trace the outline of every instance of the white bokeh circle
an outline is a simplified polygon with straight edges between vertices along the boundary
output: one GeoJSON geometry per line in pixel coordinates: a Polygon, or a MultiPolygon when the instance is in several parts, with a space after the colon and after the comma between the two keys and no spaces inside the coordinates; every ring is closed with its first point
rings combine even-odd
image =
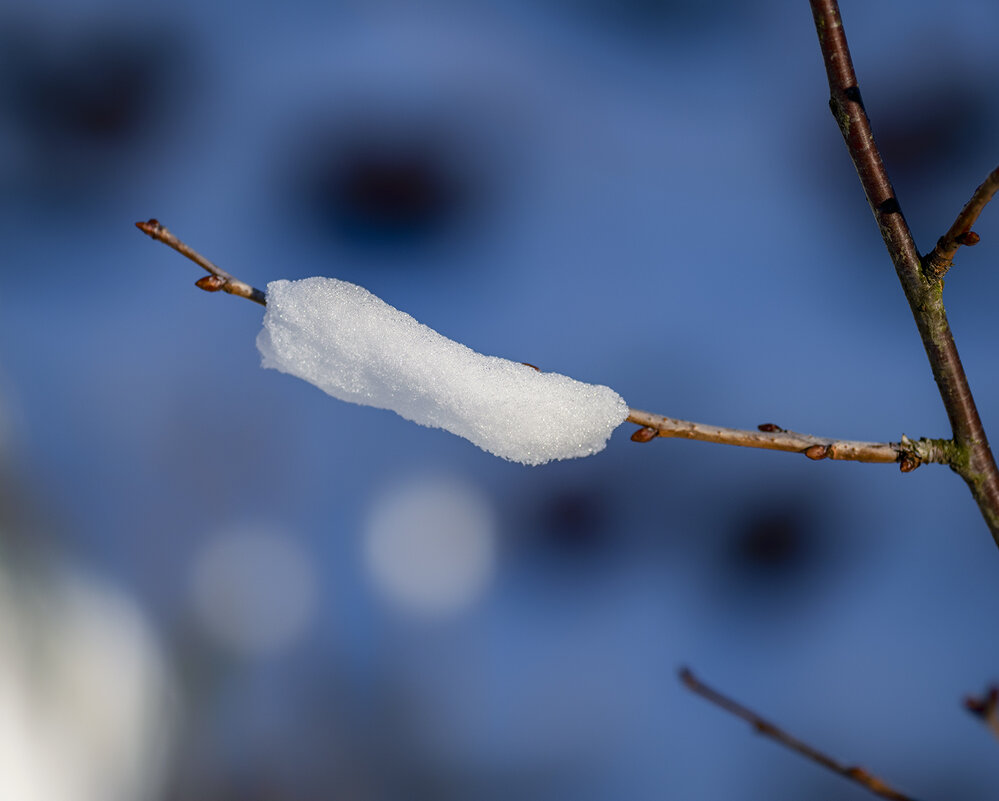
{"type": "Polygon", "coordinates": [[[496,555],[496,515],[490,499],[478,488],[465,481],[449,477],[416,479],[385,491],[375,498],[365,527],[364,544],[366,566],[376,588],[387,600],[407,611],[427,616],[452,615],[470,607],[486,589],[495,571],[496,555]]]}
{"type": "Polygon", "coordinates": [[[222,645],[242,656],[259,656],[283,651],[299,638],[314,615],[317,599],[317,581],[314,569],[300,544],[282,532],[253,527],[228,529],[211,537],[196,556],[192,576],[191,596],[196,617],[207,634],[222,645]]]}

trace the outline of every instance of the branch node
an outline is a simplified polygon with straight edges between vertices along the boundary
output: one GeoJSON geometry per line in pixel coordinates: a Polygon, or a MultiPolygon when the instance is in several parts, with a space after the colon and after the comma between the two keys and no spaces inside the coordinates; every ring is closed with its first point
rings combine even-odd
{"type": "Polygon", "coordinates": [[[980,242],[980,236],[970,229],[999,188],[999,167],[990,173],[961,210],[951,227],[938,241],[932,252],[922,258],[922,271],[926,278],[936,280],[943,278],[952,265],[959,246],[972,246],[980,242]]]}
{"type": "Polygon", "coordinates": [[[921,268],[924,277],[929,280],[941,280],[953,265],[953,254],[956,253],[956,246],[951,252],[951,256],[944,255],[946,246],[945,242],[942,238],[938,243],[935,249],[921,260],[921,268]]]}
{"type": "Polygon", "coordinates": [[[759,431],[767,433],[782,433],[786,431],[785,429],[773,423],[764,423],[757,426],[759,431]]]}

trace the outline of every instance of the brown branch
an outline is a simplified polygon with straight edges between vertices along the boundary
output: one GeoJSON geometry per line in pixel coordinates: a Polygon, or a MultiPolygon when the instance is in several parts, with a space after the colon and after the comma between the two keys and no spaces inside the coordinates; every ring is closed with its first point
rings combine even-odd
{"type": "Polygon", "coordinates": [[[930,278],[941,279],[950,268],[960,245],[972,246],[979,241],[979,236],[971,230],[978,217],[999,189],[999,167],[997,167],[975,191],[971,198],[965,205],[950,228],[938,241],[933,251],[923,259],[923,271],[930,278]]]}
{"type": "Polygon", "coordinates": [[[794,737],[752,711],[700,681],[688,668],[682,668],[679,673],[681,681],[687,688],[731,714],[748,722],[756,732],[824,767],[864,787],[877,796],[895,801],[915,801],[911,797],[893,789],[883,781],[860,767],[843,765],[822,752],[794,737]]]}
{"type": "Polygon", "coordinates": [[[205,269],[210,275],[202,278],[195,284],[200,288],[210,292],[221,291],[248,299],[261,305],[266,305],[266,296],[264,292],[241,281],[220,268],[180,240],[154,218],[147,221],[135,223],[136,227],[154,239],[164,243],[205,269]]]}
{"type": "Polygon", "coordinates": [[[830,89],[830,107],[838,124],[910,306],[953,432],[955,452],[951,465],[966,481],[995,540],[999,546],[999,472],[989,446],[948,322],[942,298],[942,282],[923,273],[920,257],[877,148],[862,100],[836,0],[810,0],[830,89]]]}
{"type": "MultiPolygon", "coordinates": [[[[656,437],[685,439],[799,453],[813,460],[830,459],[877,463],[899,463],[902,472],[910,472],[925,462],[952,464],[954,456],[953,442],[946,440],[923,439],[912,440],[904,436],[899,443],[876,443],[829,439],[787,431],[773,424],[762,424],[757,431],[740,430],[675,419],[631,408],[627,421],[641,426],[632,436],[633,441],[646,442],[656,437]]],[[[168,245],[210,272],[195,284],[206,291],[225,291],[266,306],[266,294],[224,271],[179,239],[155,219],[135,225],[151,237],[168,245]]]]}
{"type": "Polygon", "coordinates": [[[626,421],[642,426],[631,436],[634,441],[645,442],[657,437],[680,438],[746,447],[758,448],[803,454],[813,460],[829,459],[876,463],[899,463],[902,472],[910,472],[924,462],[950,464],[953,451],[952,443],[947,440],[920,439],[915,441],[903,436],[902,441],[895,443],[879,443],[830,439],[788,431],[772,424],[762,424],[757,431],[728,428],[675,419],[632,409],[626,421]]]}

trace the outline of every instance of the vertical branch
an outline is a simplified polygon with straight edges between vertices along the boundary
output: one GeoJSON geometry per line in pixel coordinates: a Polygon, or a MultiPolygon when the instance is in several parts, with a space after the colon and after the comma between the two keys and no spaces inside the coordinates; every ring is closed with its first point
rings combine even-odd
{"type": "Polygon", "coordinates": [[[923,273],[920,257],[877,148],[863,103],[836,0],[810,0],[830,88],[830,107],[842,134],[913,314],[952,429],[959,455],[952,466],[966,480],[998,546],[999,542],[999,472],[992,454],[948,323],[942,297],[942,282],[923,273]]]}

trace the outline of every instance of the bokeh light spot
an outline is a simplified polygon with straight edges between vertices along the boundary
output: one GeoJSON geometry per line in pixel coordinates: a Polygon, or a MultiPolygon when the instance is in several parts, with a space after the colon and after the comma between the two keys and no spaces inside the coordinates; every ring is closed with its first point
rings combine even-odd
{"type": "Polygon", "coordinates": [[[428,616],[454,614],[470,607],[483,594],[496,568],[496,525],[494,509],[489,499],[475,487],[458,479],[436,478],[419,480],[388,491],[375,499],[365,531],[365,560],[374,585],[389,601],[406,611],[428,616]]]}
{"type": "Polygon", "coordinates": [[[301,635],[313,616],[316,604],[317,584],[315,573],[305,553],[292,539],[278,532],[250,528],[225,531],[211,539],[197,556],[193,569],[192,600],[196,616],[207,634],[215,641],[242,656],[257,656],[276,653],[292,645],[301,635]]]}

